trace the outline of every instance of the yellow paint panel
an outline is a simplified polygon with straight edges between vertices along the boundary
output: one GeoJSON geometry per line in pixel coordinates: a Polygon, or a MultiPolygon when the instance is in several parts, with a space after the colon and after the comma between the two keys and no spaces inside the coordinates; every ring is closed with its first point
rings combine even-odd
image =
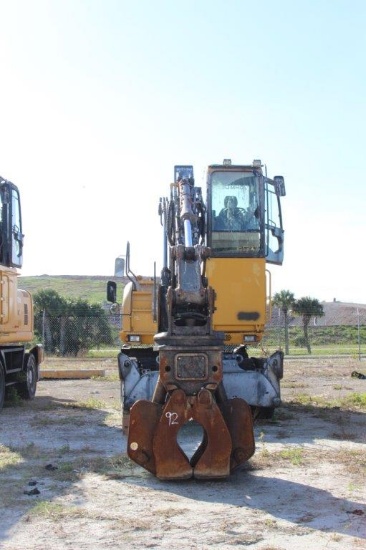
{"type": "Polygon", "coordinates": [[[153,317],[154,285],[152,280],[140,278],[138,281],[139,285],[139,290],[133,290],[133,283],[128,283],[124,289],[124,293],[122,311],[122,330],[120,333],[121,341],[128,343],[128,334],[140,335],[142,344],[152,344],[154,335],[157,331],[157,324],[153,317]]]}
{"type": "Polygon", "coordinates": [[[15,269],[0,266],[0,343],[4,344],[18,342],[27,342],[32,340],[33,336],[33,306],[31,297],[29,292],[17,288],[17,281],[18,275],[15,269]]]}
{"type": "MultiPolygon", "coordinates": [[[[230,333],[249,334],[256,334],[260,339],[266,320],[266,266],[264,258],[211,258],[207,261],[206,272],[209,284],[216,291],[216,310],[213,317],[214,329],[230,333]]],[[[237,342],[242,342],[243,338],[239,338],[237,342]]]]}

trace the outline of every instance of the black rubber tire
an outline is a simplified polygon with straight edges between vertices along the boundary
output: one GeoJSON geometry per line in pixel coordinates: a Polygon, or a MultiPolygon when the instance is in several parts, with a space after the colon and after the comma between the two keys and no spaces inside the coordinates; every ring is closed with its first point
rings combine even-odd
{"type": "Polygon", "coordinates": [[[25,376],[26,374],[26,380],[18,385],[20,395],[25,399],[31,400],[35,397],[38,378],[37,366],[35,358],[33,354],[29,354],[27,361],[26,371],[25,376]]]}
{"type": "Polygon", "coordinates": [[[273,418],[275,409],[274,407],[256,407],[254,410],[253,417],[254,415],[254,420],[264,420],[269,419],[269,420],[273,418]]]}
{"type": "Polygon", "coordinates": [[[5,373],[3,365],[0,362],[0,412],[2,409],[4,404],[5,398],[5,392],[6,388],[5,383],[5,373]]]}

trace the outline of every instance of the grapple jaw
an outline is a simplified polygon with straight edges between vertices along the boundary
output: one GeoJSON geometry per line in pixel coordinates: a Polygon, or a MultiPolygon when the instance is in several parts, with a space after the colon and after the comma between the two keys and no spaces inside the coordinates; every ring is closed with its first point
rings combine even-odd
{"type": "Polygon", "coordinates": [[[239,398],[231,399],[218,404],[212,391],[203,388],[195,396],[187,396],[182,389],[173,390],[164,405],[140,399],[131,407],[128,440],[128,456],[135,462],[163,480],[186,479],[193,477],[199,479],[225,478],[254,454],[255,447],[253,431],[252,411],[245,401],[239,398]],[[192,457],[188,457],[178,443],[178,432],[185,424],[192,420],[201,425],[204,433],[204,437],[192,457]]]}

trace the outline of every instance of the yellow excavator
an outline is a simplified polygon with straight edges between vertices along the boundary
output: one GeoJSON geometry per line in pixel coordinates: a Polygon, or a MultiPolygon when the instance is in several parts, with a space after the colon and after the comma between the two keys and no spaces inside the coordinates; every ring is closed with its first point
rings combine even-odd
{"type": "Polygon", "coordinates": [[[39,344],[31,346],[31,342],[33,338],[33,305],[31,296],[27,291],[18,289],[17,279],[19,275],[18,270],[22,265],[23,255],[23,240],[20,196],[18,188],[11,182],[0,176],[0,412],[3,407],[7,387],[14,386],[20,395],[26,399],[34,399],[39,375],[39,367],[43,359],[43,347],[39,344]]]}
{"type": "MultiPolygon", "coordinates": [[[[266,263],[281,265],[283,261],[284,241],[281,207],[281,199],[285,194],[284,177],[268,178],[260,159],[249,165],[235,165],[227,158],[222,164],[210,165],[207,170],[205,200],[201,188],[195,185],[193,167],[186,165],[175,166],[169,197],[159,199],[159,214],[163,232],[163,266],[160,277],[135,276],[130,267],[130,248],[128,243],[125,264],[127,280],[120,309],[122,317],[121,340],[123,344],[118,359],[123,415],[123,429],[128,435],[128,454],[131,459],[160,479],[206,479],[225,478],[255,453],[253,422],[255,417],[270,417],[280,404],[280,381],[283,375],[283,352],[278,350],[268,357],[249,357],[247,346],[259,346],[270,311],[271,276],[266,263]],[[190,457],[180,445],[180,431],[191,423],[201,426],[203,437],[190,457]]],[[[115,281],[108,281],[107,298],[117,308],[117,287],[115,281]]]]}

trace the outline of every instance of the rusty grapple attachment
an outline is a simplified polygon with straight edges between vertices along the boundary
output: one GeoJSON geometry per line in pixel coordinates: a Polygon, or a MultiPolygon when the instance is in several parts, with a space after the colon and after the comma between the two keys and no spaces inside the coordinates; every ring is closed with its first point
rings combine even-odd
{"type": "Polygon", "coordinates": [[[226,399],[222,383],[222,369],[221,348],[210,345],[196,349],[179,348],[176,341],[169,345],[161,345],[159,353],[159,377],[152,400],[138,400],[131,406],[128,439],[128,456],[135,462],[163,480],[173,480],[193,478],[202,479],[225,478],[253,455],[255,449],[252,414],[250,406],[241,398],[226,399]],[[192,420],[203,428],[203,438],[193,455],[189,458],[178,443],[178,434],[181,428],[192,420]]]}

